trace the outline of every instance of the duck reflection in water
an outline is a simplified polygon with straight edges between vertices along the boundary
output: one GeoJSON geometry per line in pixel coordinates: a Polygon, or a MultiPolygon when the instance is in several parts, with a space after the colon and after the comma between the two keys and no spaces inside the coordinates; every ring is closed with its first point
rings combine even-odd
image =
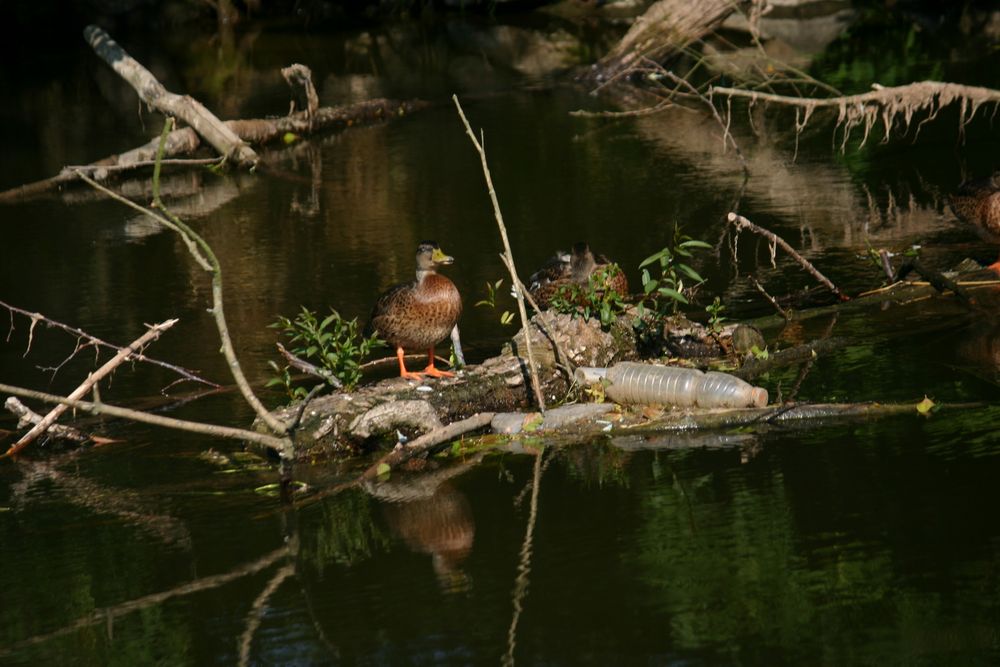
{"type": "MultiPolygon", "coordinates": [[[[991,243],[1000,244],[1000,172],[989,178],[968,181],[960,186],[957,192],[949,198],[950,205],[957,217],[974,228],[979,235],[991,243]]],[[[1000,275],[1000,257],[987,268],[1000,275]]]]}
{"type": "Polygon", "coordinates": [[[471,580],[460,567],[471,552],[475,533],[475,525],[470,505],[465,495],[448,482],[433,479],[433,474],[407,480],[382,483],[370,491],[383,500],[384,515],[392,533],[398,537],[415,553],[429,554],[440,584],[446,592],[461,592],[470,589],[471,580]]]}

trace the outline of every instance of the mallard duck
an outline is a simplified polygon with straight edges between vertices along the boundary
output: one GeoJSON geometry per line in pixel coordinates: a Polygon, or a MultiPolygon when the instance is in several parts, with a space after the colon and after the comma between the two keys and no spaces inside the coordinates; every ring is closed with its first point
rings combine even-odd
{"type": "Polygon", "coordinates": [[[391,287],[377,299],[365,330],[366,335],[376,333],[396,349],[401,378],[420,379],[422,375],[437,377],[451,377],[453,373],[437,369],[434,365],[434,346],[449,336],[459,317],[462,309],[461,297],[455,285],[446,277],[437,273],[437,268],[454,262],[453,258],[444,254],[436,242],[426,240],[418,246],[416,254],[416,280],[391,287]],[[421,372],[407,372],[404,361],[404,349],[428,350],[428,366],[421,372]]]}
{"type": "MultiPolygon", "coordinates": [[[[966,182],[960,186],[958,191],[949,198],[951,208],[959,219],[973,226],[982,237],[991,242],[1000,242],[1000,172],[989,178],[966,182]]],[[[1000,258],[987,269],[1000,273],[1000,258]]]]}
{"type": "Polygon", "coordinates": [[[598,279],[597,289],[614,291],[624,298],[628,293],[628,282],[623,271],[602,254],[595,255],[586,242],[579,242],[573,245],[571,254],[559,251],[529,278],[529,292],[541,308],[548,307],[552,299],[562,287],[570,285],[587,286],[591,281],[592,276],[598,279]]]}

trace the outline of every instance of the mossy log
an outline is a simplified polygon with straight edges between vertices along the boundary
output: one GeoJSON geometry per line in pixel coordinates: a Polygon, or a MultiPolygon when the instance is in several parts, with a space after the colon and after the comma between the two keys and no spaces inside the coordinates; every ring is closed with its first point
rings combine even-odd
{"type": "MultiPolygon", "coordinates": [[[[387,379],[351,392],[339,392],[314,399],[307,405],[295,434],[296,460],[308,460],[361,452],[385,441],[396,442],[398,432],[409,438],[481,412],[506,412],[531,408],[533,400],[528,379],[523,329],[506,345],[499,355],[463,369],[454,378],[431,379],[418,383],[401,378],[387,379]]],[[[577,365],[606,366],[615,362],[635,358],[635,342],[631,327],[623,320],[604,332],[597,321],[547,313],[544,322],[536,315],[532,320],[532,350],[538,364],[541,387],[547,401],[563,399],[570,387],[570,372],[556,364],[557,355],[553,338],[577,365]]],[[[293,421],[301,408],[301,403],[294,403],[275,412],[280,419],[293,421]]],[[[256,430],[265,429],[259,420],[253,425],[256,430]]]]}

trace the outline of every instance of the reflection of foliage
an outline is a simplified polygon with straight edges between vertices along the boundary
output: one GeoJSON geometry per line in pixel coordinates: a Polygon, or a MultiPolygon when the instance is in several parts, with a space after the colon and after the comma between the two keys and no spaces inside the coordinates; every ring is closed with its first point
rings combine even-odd
{"type": "Polygon", "coordinates": [[[818,78],[848,94],[867,92],[873,82],[889,87],[922,80],[942,80],[946,77],[942,63],[949,61],[949,51],[955,42],[942,39],[923,29],[903,12],[883,10],[867,11],[815,60],[812,71],[818,78]]]}
{"type": "Polygon", "coordinates": [[[320,575],[329,563],[347,566],[366,560],[376,553],[387,549],[390,539],[385,531],[375,520],[372,514],[373,500],[366,494],[349,490],[323,502],[321,523],[301,532],[302,545],[301,552],[303,558],[314,566],[320,575]]]}

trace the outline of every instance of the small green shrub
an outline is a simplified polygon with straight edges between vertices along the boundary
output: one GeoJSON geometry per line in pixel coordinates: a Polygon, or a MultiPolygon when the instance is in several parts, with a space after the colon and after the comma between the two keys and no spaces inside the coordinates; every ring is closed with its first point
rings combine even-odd
{"type": "MultiPolygon", "coordinates": [[[[361,363],[375,349],[386,344],[374,334],[367,338],[362,335],[356,318],[349,320],[343,319],[337,311],[331,309],[331,313],[321,321],[313,311],[303,306],[300,312],[294,319],[282,317],[269,326],[280,331],[288,341],[288,349],[293,355],[316,366],[320,372],[337,379],[347,391],[353,389],[362,378],[361,363]]],[[[283,385],[290,398],[302,398],[309,392],[303,387],[295,387],[289,366],[282,367],[272,360],[269,364],[277,375],[268,382],[268,386],[283,385]]],[[[327,383],[336,386],[328,377],[327,383]]]]}
{"type": "Polygon", "coordinates": [[[679,228],[675,230],[673,243],[643,260],[638,267],[642,270],[641,278],[645,300],[651,302],[656,313],[666,316],[677,312],[679,304],[689,304],[688,298],[684,294],[684,278],[689,278],[696,285],[703,283],[704,279],[684,261],[692,257],[692,249],[711,249],[710,245],[702,241],[693,239],[680,233],[679,228]],[[651,265],[659,268],[659,275],[655,277],[650,272],[651,265]]]}
{"type": "Polygon", "coordinates": [[[599,267],[591,273],[585,286],[572,283],[561,285],[550,300],[549,307],[559,313],[570,314],[574,316],[581,315],[586,321],[593,317],[598,318],[603,328],[609,328],[625,310],[627,305],[620,294],[616,291],[607,287],[622,269],[616,264],[612,263],[599,267]]]}

